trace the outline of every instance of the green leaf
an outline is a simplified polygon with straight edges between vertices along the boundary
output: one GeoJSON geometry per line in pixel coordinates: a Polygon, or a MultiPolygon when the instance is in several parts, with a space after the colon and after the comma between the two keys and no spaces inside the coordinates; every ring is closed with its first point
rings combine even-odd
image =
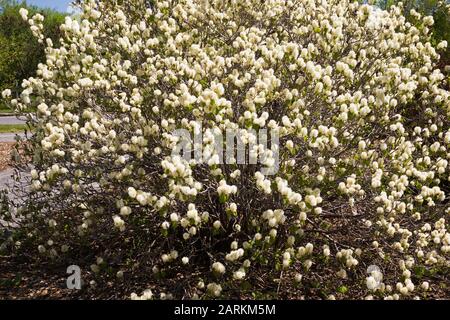
{"type": "Polygon", "coordinates": [[[339,293],[346,294],[348,292],[348,288],[347,287],[343,285],[344,286],[340,286],[337,290],[339,293]]]}

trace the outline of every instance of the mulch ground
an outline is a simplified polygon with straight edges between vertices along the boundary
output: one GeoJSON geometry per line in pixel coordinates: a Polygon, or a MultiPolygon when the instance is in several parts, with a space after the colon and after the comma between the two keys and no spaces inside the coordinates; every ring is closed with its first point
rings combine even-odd
{"type": "MultiPolygon", "coordinates": [[[[117,282],[101,281],[94,287],[87,283],[82,282],[82,290],[71,290],[67,288],[67,268],[60,265],[37,264],[12,256],[0,256],[0,301],[5,300],[118,300],[129,299],[132,292],[141,293],[142,290],[132,290],[135,288],[142,288],[142,284],[144,280],[139,277],[130,277],[129,281],[117,282]]],[[[82,269],[83,275],[86,269],[82,269]]]]}
{"type": "Polygon", "coordinates": [[[14,147],[15,143],[11,142],[12,143],[0,143],[0,171],[4,171],[10,167],[11,157],[11,153],[14,147]]]}
{"type": "Polygon", "coordinates": [[[0,300],[32,300],[36,299],[40,300],[53,299],[71,299],[73,291],[67,289],[65,283],[64,270],[59,270],[62,272],[49,272],[44,268],[35,269],[35,266],[25,264],[17,264],[16,260],[14,262],[7,258],[3,257],[0,261],[2,265],[0,275],[0,300]]]}

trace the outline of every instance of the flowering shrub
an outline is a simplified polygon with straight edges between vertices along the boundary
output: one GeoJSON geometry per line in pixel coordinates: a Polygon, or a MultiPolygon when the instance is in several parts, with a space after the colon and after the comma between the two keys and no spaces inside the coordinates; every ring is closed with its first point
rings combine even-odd
{"type": "MultiPolygon", "coordinates": [[[[29,243],[39,257],[90,266],[92,283],[128,281],[133,284],[133,299],[241,297],[368,298],[394,299],[431,296],[439,290],[449,264],[450,235],[448,231],[449,197],[450,98],[445,87],[449,77],[434,67],[445,42],[436,49],[429,43],[432,17],[424,17],[419,28],[406,22],[398,6],[387,11],[345,0],[316,1],[254,0],[209,1],[183,0],[159,1],[83,1],[80,22],[67,16],[59,49],[47,40],[47,62],[39,66],[38,76],[24,81],[21,98],[8,102],[18,110],[36,109],[31,147],[34,156],[29,197],[20,210],[29,243]],[[251,141],[253,129],[270,128],[279,134],[279,171],[270,177],[261,173],[266,164],[221,164],[211,160],[217,153],[188,161],[172,153],[179,140],[173,133],[176,129],[196,131],[201,123],[204,149],[213,144],[212,131],[239,128],[251,141]]],[[[39,16],[29,20],[36,35],[44,40],[39,16]]],[[[254,152],[264,155],[268,151],[259,145],[254,152]]]]}

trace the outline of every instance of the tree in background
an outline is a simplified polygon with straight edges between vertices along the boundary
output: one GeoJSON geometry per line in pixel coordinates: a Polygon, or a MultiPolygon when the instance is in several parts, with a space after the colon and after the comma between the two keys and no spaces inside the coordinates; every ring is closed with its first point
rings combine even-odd
{"type": "Polygon", "coordinates": [[[29,25],[21,17],[19,13],[20,8],[26,8],[32,14],[40,13],[45,17],[44,24],[45,35],[57,43],[60,36],[60,31],[59,27],[64,21],[65,14],[49,9],[40,9],[34,6],[27,5],[25,1],[20,3],[16,1],[8,0],[0,0],[0,90],[8,88],[12,89],[15,94],[19,93],[22,80],[34,76],[37,69],[37,65],[41,62],[45,62],[45,46],[37,41],[30,30],[29,25]]]}

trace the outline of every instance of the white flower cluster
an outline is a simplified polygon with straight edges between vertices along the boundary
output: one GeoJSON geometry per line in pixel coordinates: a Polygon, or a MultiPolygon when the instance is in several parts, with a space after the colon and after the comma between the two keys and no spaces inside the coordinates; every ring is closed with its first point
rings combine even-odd
{"type": "MultiPolygon", "coordinates": [[[[80,20],[67,17],[62,27],[64,35],[58,48],[47,42],[46,63],[39,66],[37,76],[23,81],[23,90],[16,100],[8,89],[1,96],[19,111],[36,110],[32,123],[36,130],[30,142],[34,163],[29,201],[21,209],[30,220],[27,226],[42,257],[62,256],[90,240],[95,242],[91,249],[121,272],[146,272],[150,266],[155,287],[132,299],[171,298],[171,293],[180,298],[221,297],[238,290],[244,278],[250,284],[277,279],[279,290],[292,295],[290,281],[301,291],[303,285],[313,288],[318,279],[330,298],[346,298],[345,293],[335,291],[345,280],[350,292],[370,294],[367,298],[397,299],[434,289],[434,278],[427,275],[448,269],[450,248],[449,216],[450,98],[447,75],[435,67],[445,42],[434,48],[430,41],[431,17],[425,17],[418,27],[407,22],[396,5],[386,12],[351,0],[307,1],[271,0],[208,1],[192,0],[168,0],[156,1],[132,0],[127,2],[83,0],[80,20]],[[267,176],[262,168],[275,167],[275,153],[258,145],[249,152],[267,156],[263,164],[222,163],[214,146],[214,133],[240,129],[248,146],[259,129],[271,129],[279,134],[279,171],[267,176]],[[192,154],[201,148],[204,156],[191,161],[171,153],[182,140],[174,131],[183,129],[204,139],[192,141],[192,154]],[[377,264],[384,270],[383,284],[378,274],[364,275],[364,265],[377,264]],[[187,290],[170,292],[170,283],[180,281],[187,290]],[[423,270],[422,288],[412,270],[423,270]]],[[[44,40],[41,15],[30,19],[25,9],[20,12],[38,38],[44,40]]],[[[96,276],[101,276],[103,268],[96,267],[96,276]]]]}

